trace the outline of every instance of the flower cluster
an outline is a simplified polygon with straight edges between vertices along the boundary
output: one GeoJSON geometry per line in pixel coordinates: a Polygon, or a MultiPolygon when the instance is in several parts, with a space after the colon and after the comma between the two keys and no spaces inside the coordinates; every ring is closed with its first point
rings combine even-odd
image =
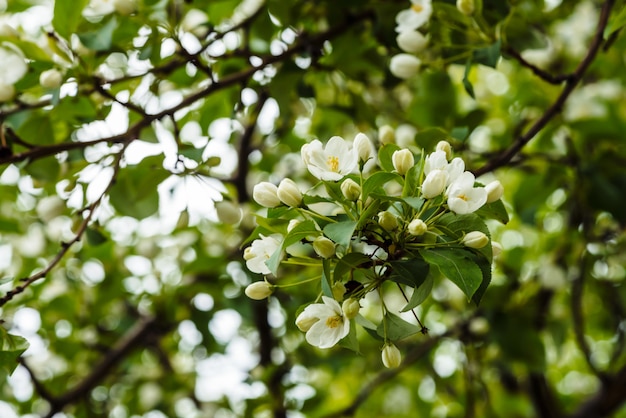
{"type": "Polygon", "coordinates": [[[318,302],[307,305],[296,318],[296,326],[306,334],[306,342],[321,348],[329,348],[339,343],[358,350],[355,329],[356,322],[382,341],[382,360],[386,367],[397,366],[402,360],[395,341],[426,330],[414,312],[417,325],[406,321],[391,311],[384,301],[384,293],[397,286],[407,300],[401,311],[412,311],[426,299],[435,281],[445,277],[457,285],[471,301],[478,303],[490,281],[492,257],[501,249],[497,243],[492,243],[484,220],[490,218],[507,222],[506,212],[500,199],[503,193],[502,185],[497,180],[484,186],[478,183],[461,158],[453,158],[451,144],[442,140],[428,156],[387,142],[377,151],[367,135],[359,133],[352,142],[335,135],[325,145],[317,139],[301,148],[301,157],[310,174],[320,181],[306,192],[293,180],[286,178],[277,185],[267,182],[258,183],[253,190],[253,199],[267,210],[258,218],[258,225],[244,254],[248,270],[267,277],[250,285],[245,292],[251,299],[265,299],[277,289],[297,285],[310,285],[319,292],[318,302]],[[379,292],[383,320],[377,326],[360,313],[361,301],[371,292],[379,292]],[[302,280],[296,273],[290,281],[287,275],[279,280],[279,268],[293,266],[318,266],[316,276],[302,280]]]}
{"type": "MultiPolygon", "coordinates": [[[[411,0],[411,8],[403,10],[396,16],[396,31],[398,34],[396,38],[397,45],[405,52],[396,55],[391,58],[390,65],[390,70],[393,75],[402,79],[409,79],[417,74],[422,64],[422,60],[417,55],[426,49],[429,43],[429,38],[421,30],[429,21],[433,12],[431,0],[411,0]]],[[[457,9],[463,14],[469,16],[473,15],[475,8],[474,0],[457,0],[457,9]]]]}

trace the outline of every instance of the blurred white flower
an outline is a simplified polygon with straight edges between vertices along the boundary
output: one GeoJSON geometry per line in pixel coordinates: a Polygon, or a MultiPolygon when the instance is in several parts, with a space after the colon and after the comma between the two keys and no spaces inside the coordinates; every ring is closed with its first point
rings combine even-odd
{"type": "Polygon", "coordinates": [[[309,344],[321,348],[330,348],[343,338],[349,333],[350,323],[344,316],[342,309],[338,302],[333,299],[326,296],[322,296],[323,303],[317,303],[308,305],[300,315],[296,318],[296,324],[302,331],[306,332],[306,339],[309,344]]]}
{"type": "Polygon", "coordinates": [[[411,30],[415,30],[422,26],[429,21],[432,11],[431,0],[411,0],[412,4],[410,8],[402,11],[396,16],[396,22],[397,24],[396,31],[400,33],[411,30]]]}
{"type": "Polygon", "coordinates": [[[319,140],[315,140],[301,148],[301,156],[310,173],[318,179],[326,181],[337,181],[356,170],[358,166],[358,155],[352,148],[349,143],[339,136],[333,136],[324,147],[319,140]]]}
{"type": "Polygon", "coordinates": [[[428,43],[428,38],[418,31],[411,30],[407,31],[400,32],[396,38],[396,41],[399,47],[404,51],[408,53],[417,53],[425,49],[428,43]]]}
{"type": "Polygon", "coordinates": [[[25,75],[28,69],[25,59],[20,50],[9,44],[11,46],[4,46],[0,47],[0,66],[0,83],[6,85],[13,85],[25,75]]]}
{"type": "Polygon", "coordinates": [[[41,86],[45,88],[52,89],[60,87],[63,81],[63,76],[61,72],[55,69],[48,69],[50,70],[43,71],[40,75],[39,81],[41,86]]]}
{"type": "Polygon", "coordinates": [[[414,56],[409,54],[403,53],[404,54],[399,54],[392,57],[390,63],[390,72],[395,76],[402,79],[408,79],[416,75],[419,71],[421,64],[421,60],[414,56]]]}
{"type": "Polygon", "coordinates": [[[261,274],[270,274],[271,272],[265,262],[280,248],[282,236],[278,234],[274,234],[266,237],[260,234],[260,239],[254,240],[250,246],[245,249],[244,254],[244,258],[246,261],[246,265],[250,271],[261,274]]]}
{"type": "Polygon", "coordinates": [[[276,207],[280,205],[281,201],[278,195],[278,188],[274,184],[267,182],[262,182],[255,185],[253,189],[253,198],[256,202],[265,207],[270,208],[276,207]]]}
{"type": "Polygon", "coordinates": [[[264,281],[259,281],[251,284],[246,287],[245,292],[246,296],[252,299],[257,300],[262,300],[270,296],[273,292],[273,286],[268,283],[264,281]]]}
{"type": "Polygon", "coordinates": [[[473,174],[469,172],[463,172],[448,188],[447,194],[448,196],[448,205],[451,211],[455,212],[457,214],[465,214],[472,213],[484,205],[487,200],[487,192],[484,187],[474,187],[475,178],[473,174]]]}
{"type": "Polygon", "coordinates": [[[407,149],[396,150],[392,155],[392,163],[394,168],[400,175],[404,175],[415,165],[413,153],[407,149]]]}
{"type": "Polygon", "coordinates": [[[286,205],[292,207],[299,207],[302,201],[303,196],[296,183],[292,180],[288,178],[284,178],[279,184],[277,191],[277,195],[280,200],[286,205]]]}

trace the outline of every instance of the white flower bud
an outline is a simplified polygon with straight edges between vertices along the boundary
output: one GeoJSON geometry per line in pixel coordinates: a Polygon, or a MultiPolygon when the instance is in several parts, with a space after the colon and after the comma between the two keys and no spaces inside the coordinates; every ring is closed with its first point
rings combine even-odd
{"type": "Polygon", "coordinates": [[[257,300],[261,300],[265,299],[273,293],[273,286],[268,283],[264,281],[259,281],[251,284],[246,287],[245,292],[246,296],[252,299],[257,300]]]}
{"type": "Polygon", "coordinates": [[[447,172],[440,170],[433,170],[427,175],[422,184],[422,194],[426,199],[430,199],[440,195],[446,187],[448,176],[447,172]]]}
{"type": "Polygon", "coordinates": [[[49,222],[53,219],[63,214],[63,212],[66,208],[65,203],[61,198],[56,195],[53,195],[42,198],[37,205],[36,210],[38,216],[45,222],[49,222]]]}
{"type": "Polygon", "coordinates": [[[390,368],[394,368],[398,367],[401,363],[402,357],[399,349],[395,345],[391,343],[387,343],[384,347],[382,351],[382,361],[385,367],[390,368]]]}
{"type": "Polygon", "coordinates": [[[51,89],[58,88],[62,84],[63,80],[63,76],[61,72],[55,69],[51,69],[44,71],[40,74],[39,81],[41,86],[45,88],[51,89]]]}
{"type": "Polygon", "coordinates": [[[421,32],[408,30],[406,31],[400,32],[396,38],[396,41],[399,47],[404,51],[408,53],[416,53],[420,52],[425,49],[428,43],[428,38],[424,36],[421,32]]]}
{"type": "Polygon", "coordinates": [[[389,125],[384,125],[379,128],[378,135],[379,142],[382,144],[391,144],[395,143],[395,132],[394,128],[389,125]]]}
{"type": "Polygon", "coordinates": [[[136,0],[114,0],[113,5],[115,9],[119,14],[124,15],[129,15],[135,12],[137,8],[136,0]]]}
{"type": "Polygon", "coordinates": [[[299,207],[302,201],[302,194],[299,189],[297,185],[293,180],[286,178],[281,181],[277,189],[277,195],[280,200],[281,201],[288,206],[293,207],[299,207]]]}
{"type": "Polygon", "coordinates": [[[7,84],[0,82],[0,102],[6,102],[12,100],[15,95],[15,89],[12,84],[7,84]]]}
{"type": "Polygon", "coordinates": [[[319,321],[319,318],[311,316],[304,315],[300,315],[296,320],[296,326],[303,332],[307,332],[315,323],[319,321]]]}
{"type": "Polygon", "coordinates": [[[353,180],[348,178],[342,182],[341,186],[341,190],[345,198],[350,201],[355,201],[359,199],[361,195],[362,190],[360,186],[353,180]]]}
{"type": "Polygon", "coordinates": [[[414,219],[409,223],[408,228],[408,233],[414,236],[420,236],[427,232],[428,227],[427,226],[425,222],[420,219],[414,219]]]}
{"type": "Polygon", "coordinates": [[[300,221],[296,219],[291,219],[288,224],[287,229],[288,234],[290,232],[299,224],[300,224],[300,221]]]}
{"type": "Polygon", "coordinates": [[[462,240],[462,244],[468,247],[477,249],[485,247],[489,242],[489,238],[483,233],[479,231],[473,231],[468,233],[464,236],[462,240]]]}
{"type": "Polygon", "coordinates": [[[450,143],[446,141],[439,141],[436,146],[436,151],[442,151],[445,153],[446,157],[447,160],[450,161],[452,157],[452,149],[450,143]]]}
{"type": "Polygon", "coordinates": [[[215,207],[217,214],[218,218],[222,223],[227,224],[231,224],[233,225],[239,223],[242,217],[242,212],[240,207],[236,204],[227,200],[223,200],[215,203],[215,207]]]}
{"type": "Polygon", "coordinates": [[[409,54],[403,53],[404,54],[399,54],[391,58],[390,65],[390,72],[395,76],[402,79],[408,79],[416,75],[419,71],[421,64],[421,60],[414,56],[409,54]]]}
{"type": "Polygon", "coordinates": [[[388,211],[382,211],[378,213],[378,223],[383,229],[387,231],[391,231],[395,230],[398,226],[398,221],[395,215],[388,211]]]}
{"type": "Polygon", "coordinates": [[[374,157],[374,151],[373,146],[369,138],[363,133],[360,133],[356,135],[353,146],[357,153],[359,158],[361,162],[366,162],[374,157]]]}
{"type": "Polygon", "coordinates": [[[360,305],[358,300],[353,298],[349,298],[343,302],[342,306],[342,310],[344,314],[344,315],[347,319],[351,319],[355,318],[358,314],[360,309],[360,305]]]}
{"type": "Polygon", "coordinates": [[[487,203],[491,203],[497,201],[502,197],[504,189],[501,183],[497,180],[491,182],[484,187],[487,192],[487,203]]]}
{"type": "Polygon", "coordinates": [[[271,208],[279,206],[282,203],[278,196],[278,188],[274,184],[267,182],[261,182],[254,186],[253,193],[253,198],[256,202],[265,207],[271,208]]]}
{"type": "Polygon", "coordinates": [[[405,175],[410,168],[414,166],[414,157],[411,151],[407,149],[402,149],[394,152],[392,156],[392,162],[395,169],[400,175],[405,175]]]}
{"type": "Polygon", "coordinates": [[[468,325],[469,330],[472,334],[480,336],[484,335],[488,333],[490,328],[489,323],[486,318],[482,317],[476,317],[471,320],[468,325]]]}
{"type": "Polygon", "coordinates": [[[313,249],[320,257],[325,258],[332,258],[335,254],[335,243],[331,240],[323,236],[321,236],[316,238],[313,242],[313,249]]]}
{"type": "Polygon", "coordinates": [[[494,259],[500,256],[503,250],[502,246],[499,242],[493,241],[492,242],[492,258],[494,258],[494,259]]]}
{"type": "Polygon", "coordinates": [[[457,0],[456,5],[458,10],[462,13],[468,16],[470,16],[474,13],[475,9],[475,4],[474,0],[457,0]]]}
{"type": "Polygon", "coordinates": [[[204,12],[198,9],[190,9],[186,14],[182,20],[181,24],[181,28],[186,32],[190,32],[199,37],[203,37],[207,35],[208,31],[207,25],[209,21],[208,15],[204,12]]]}
{"type": "Polygon", "coordinates": [[[333,284],[331,289],[334,300],[341,301],[346,292],[346,289],[344,284],[340,282],[337,282],[333,284]]]}
{"type": "Polygon", "coordinates": [[[19,33],[17,32],[15,28],[6,23],[0,23],[0,37],[12,38],[16,38],[19,37],[19,33]]]}

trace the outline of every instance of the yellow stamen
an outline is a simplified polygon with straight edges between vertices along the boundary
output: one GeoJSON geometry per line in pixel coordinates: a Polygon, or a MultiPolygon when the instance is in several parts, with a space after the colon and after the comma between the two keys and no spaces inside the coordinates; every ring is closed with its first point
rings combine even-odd
{"type": "Polygon", "coordinates": [[[329,317],[327,318],[326,322],[326,326],[329,328],[335,328],[339,326],[343,321],[341,316],[335,315],[337,316],[329,317]]]}
{"type": "Polygon", "coordinates": [[[327,159],[327,165],[330,171],[334,172],[338,172],[339,170],[339,158],[335,156],[329,156],[327,159]]]}
{"type": "Polygon", "coordinates": [[[421,13],[424,10],[423,6],[422,6],[418,4],[412,4],[411,9],[417,13],[421,13]]]}
{"type": "Polygon", "coordinates": [[[463,195],[459,195],[458,198],[465,201],[467,201],[470,199],[467,196],[463,195]]]}

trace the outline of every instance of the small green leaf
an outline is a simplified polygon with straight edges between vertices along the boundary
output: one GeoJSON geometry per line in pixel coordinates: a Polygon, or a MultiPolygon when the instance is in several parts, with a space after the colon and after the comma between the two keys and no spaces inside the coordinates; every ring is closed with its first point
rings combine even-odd
{"type": "Polygon", "coordinates": [[[417,288],[421,286],[428,275],[430,266],[421,258],[416,258],[408,260],[394,261],[390,263],[392,270],[392,272],[389,278],[394,282],[407,285],[411,287],[417,288]]]}
{"type": "Polygon", "coordinates": [[[103,25],[96,31],[78,34],[80,41],[88,48],[97,51],[105,51],[110,49],[112,45],[113,34],[118,25],[117,19],[114,15],[107,23],[103,25]]]}
{"type": "Polygon", "coordinates": [[[482,272],[478,265],[472,259],[473,253],[467,251],[462,249],[450,248],[436,248],[432,249],[421,249],[420,253],[426,262],[437,267],[441,273],[458,286],[468,298],[470,300],[481,284],[483,277],[482,272]]]}
{"type": "Polygon", "coordinates": [[[342,258],[341,258],[335,267],[334,272],[334,277],[335,281],[340,280],[344,275],[353,270],[364,264],[372,262],[371,257],[364,254],[356,252],[352,253],[347,254],[342,258]]]}
{"type": "Polygon", "coordinates": [[[52,22],[52,24],[56,31],[63,37],[69,40],[71,34],[75,33],[82,18],[82,11],[89,1],[90,0],[77,0],[73,1],[54,1],[54,16],[52,22]]]}
{"type": "Polygon", "coordinates": [[[56,181],[60,172],[60,166],[58,160],[53,156],[36,159],[26,165],[24,170],[35,179],[44,182],[51,182],[56,181]]]}
{"type": "Polygon", "coordinates": [[[498,221],[503,224],[507,224],[509,221],[509,217],[505,207],[501,200],[497,200],[497,201],[483,205],[480,209],[478,209],[475,213],[483,218],[488,219],[494,219],[498,221]]]}
{"type": "Polygon", "coordinates": [[[355,319],[355,323],[361,326],[369,335],[378,340],[384,341],[384,338],[378,334],[376,325],[372,322],[367,319],[360,314],[358,314],[355,319]]]}
{"type": "Polygon", "coordinates": [[[469,59],[466,64],[464,74],[462,81],[464,87],[466,91],[471,98],[475,99],[475,93],[473,87],[473,86],[469,79],[469,75],[471,68],[472,63],[471,59],[469,59]]]}
{"type": "Polygon", "coordinates": [[[22,337],[10,334],[0,327],[0,367],[10,375],[18,365],[18,359],[27,349],[29,345],[28,341],[22,337]]]}
{"type": "Polygon", "coordinates": [[[360,354],[359,348],[359,344],[356,332],[356,322],[354,319],[349,322],[351,322],[349,331],[348,335],[341,340],[340,345],[355,352],[355,353],[360,354]]]}
{"type": "Polygon", "coordinates": [[[409,323],[398,316],[387,312],[385,316],[377,328],[378,335],[392,341],[397,341],[418,333],[422,330],[420,327],[414,324],[409,323]]]}
{"type": "Polygon", "coordinates": [[[90,245],[97,246],[102,244],[106,242],[107,241],[107,237],[100,232],[99,230],[92,228],[87,228],[86,233],[87,240],[90,245]]]}
{"type": "Polygon", "coordinates": [[[344,222],[331,223],[327,224],[323,229],[325,235],[337,244],[345,248],[349,247],[357,222],[353,221],[342,221],[344,222]]]}
{"type": "Polygon", "coordinates": [[[0,285],[2,285],[13,281],[13,277],[11,276],[5,276],[7,277],[0,278],[0,285]]]}
{"type": "Polygon", "coordinates": [[[414,289],[410,299],[406,306],[402,308],[401,312],[405,312],[415,308],[425,301],[427,297],[431,294],[434,282],[434,281],[431,275],[428,275],[421,285],[414,289]]]}
{"type": "Polygon", "coordinates": [[[495,69],[501,55],[501,42],[502,41],[498,40],[487,47],[481,49],[477,49],[473,51],[473,63],[481,64],[495,69]]]}
{"type": "Polygon", "coordinates": [[[398,173],[384,172],[377,172],[368,177],[363,184],[362,195],[363,200],[367,199],[370,194],[382,188],[382,186],[390,181],[396,180],[400,182],[402,181],[402,177],[398,173]]]}
{"type": "Polygon", "coordinates": [[[322,276],[321,285],[323,294],[331,298],[334,298],[332,290],[331,282],[330,259],[322,259],[322,276]]]}
{"type": "Polygon", "coordinates": [[[384,144],[379,150],[378,155],[379,159],[379,163],[382,169],[388,172],[393,172],[394,168],[392,160],[392,156],[395,151],[400,150],[400,147],[394,144],[384,144]]]}

